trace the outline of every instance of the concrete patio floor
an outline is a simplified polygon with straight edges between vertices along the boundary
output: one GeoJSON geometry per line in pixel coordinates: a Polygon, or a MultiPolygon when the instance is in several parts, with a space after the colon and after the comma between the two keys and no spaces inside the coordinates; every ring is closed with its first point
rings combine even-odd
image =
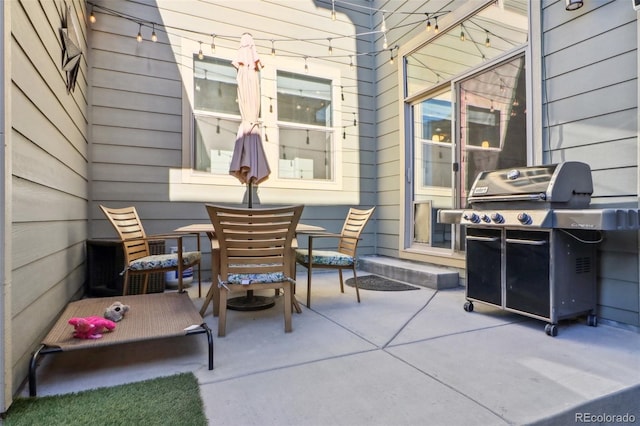
{"type": "MultiPolygon", "coordinates": [[[[210,306],[205,319],[214,332],[215,358],[213,371],[208,371],[205,335],[44,356],[38,370],[38,396],[42,396],[113,385],[191,371],[198,377],[207,417],[211,425],[467,425],[578,424],[604,420],[598,424],[620,423],[623,415],[640,423],[640,333],[606,325],[589,328],[583,320],[561,322],[557,338],[547,336],[544,331],[545,323],[477,304],[473,313],[463,311],[464,289],[384,292],[361,290],[362,303],[356,303],[355,289],[346,286],[344,295],[339,290],[337,272],[315,274],[310,309],[303,305],[303,313],[293,315],[293,332],[284,334],[281,296],[273,309],[249,312],[229,311],[226,338],[217,338],[217,319],[212,317],[210,306]]],[[[306,301],[306,274],[299,274],[297,296],[300,303],[306,301]]],[[[198,308],[203,301],[197,298],[197,285],[188,289],[198,308]]]]}

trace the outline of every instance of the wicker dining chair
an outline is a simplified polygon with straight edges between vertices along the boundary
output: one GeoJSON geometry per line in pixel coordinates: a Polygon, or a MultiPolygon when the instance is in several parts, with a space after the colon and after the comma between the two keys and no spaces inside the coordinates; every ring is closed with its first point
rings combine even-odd
{"type": "Polygon", "coordinates": [[[355,289],[358,303],[360,303],[360,296],[357,283],[356,266],[356,253],[361,234],[374,211],[375,207],[367,210],[351,208],[343,225],[342,231],[338,234],[328,233],[313,234],[309,236],[307,249],[296,249],[295,252],[297,263],[307,268],[307,307],[310,307],[312,272],[315,268],[336,269],[339,271],[340,287],[342,293],[344,293],[343,275],[342,273],[343,269],[351,269],[353,272],[355,289]],[[321,238],[331,238],[338,239],[338,245],[336,250],[321,250],[313,249],[314,240],[321,238]]]}
{"type": "Polygon", "coordinates": [[[199,296],[201,291],[201,280],[200,263],[201,259],[199,235],[193,234],[197,241],[197,251],[183,252],[183,238],[190,235],[181,233],[156,234],[147,236],[141,222],[136,209],[132,206],[123,208],[110,208],[100,205],[102,211],[114,227],[122,241],[125,260],[123,267],[124,280],[123,287],[123,295],[127,295],[129,291],[129,276],[143,274],[143,283],[140,290],[143,294],[147,292],[150,274],[160,272],[177,271],[178,281],[178,291],[183,291],[183,271],[194,266],[198,266],[198,282],[199,296]],[[149,240],[170,240],[175,241],[178,253],[151,255],[149,246],[149,240]]]}
{"type": "MultiPolygon", "coordinates": [[[[272,208],[233,208],[214,205],[206,205],[219,246],[218,280],[217,285],[219,310],[218,327],[218,336],[226,336],[226,319],[228,294],[232,292],[242,292],[267,289],[282,289],[284,293],[284,308],[285,332],[292,332],[292,305],[294,280],[291,273],[294,269],[295,261],[292,246],[296,228],[303,209],[303,205],[272,208]]],[[[216,286],[215,277],[212,286],[216,286]]]]}

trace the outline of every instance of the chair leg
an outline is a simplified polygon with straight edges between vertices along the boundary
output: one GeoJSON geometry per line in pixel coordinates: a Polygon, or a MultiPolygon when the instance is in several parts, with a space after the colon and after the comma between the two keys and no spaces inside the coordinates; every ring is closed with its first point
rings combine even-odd
{"type": "Polygon", "coordinates": [[[202,263],[198,262],[198,298],[201,298],[202,296],[202,281],[201,276],[202,278],[201,269],[201,264],[202,263]]]}
{"type": "Polygon", "coordinates": [[[310,304],[311,284],[312,269],[312,265],[310,262],[307,266],[307,307],[310,308],[310,304]]]}
{"type": "Polygon", "coordinates": [[[292,293],[291,298],[293,307],[298,314],[302,313],[301,307],[300,306],[296,298],[295,299],[295,294],[293,289],[295,288],[295,284],[292,284],[292,293]]]}
{"type": "Polygon", "coordinates": [[[357,299],[358,303],[360,303],[360,297],[359,290],[357,282],[356,270],[355,263],[353,267],[354,281],[354,286],[356,291],[357,299]]]}
{"type": "Polygon", "coordinates": [[[340,287],[341,293],[344,293],[344,287],[343,278],[342,269],[338,269],[339,275],[340,287]]]}
{"type": "Polygon", "coordinates": [[[286,282],[284,286],[284,306],[285,332],[292,332],[292,285],[290,282],[286,282]]]}
{"type": "Polygon", "coordinates": [[[228,291],[225,287],[219,290],[220,296],[219,310],[218,329],[218,336],[223,338],[226,334],[226,330],[227,298],[228,291]]]}
{"type": "Polygon", "coordinates": [[[126,295],[128,294],[129,284],[129,275],[128,268],[125,272],[123,279],[123,291],[122,295],[126,295]]]}
{"type": "Polygon", "coordinates": [[[218,286],[212,282],[212,284],[206,295],[200,310],[200,315],[204,318],[209,303],[213,303],[214,317],[218,308],[217,303],[219,303],[219,297],[216,298],[214,292],[214,287],[218,286]]]}
{"type": "Polygon", "coordinates": [[[218,317],[220,312],[219,308],[220,304],[220,289],[216,282],[215,287],[213,283],[212,282],[212,286],[214,286],[213,293],[213,315],[214,317],[218,317]]]}
{"type": "Polygon", "coordinates": [[[149,274],[147,273],[145,274],[144,275],[143,284],[141,294],[147,294],[149,279],[149,274]]]}

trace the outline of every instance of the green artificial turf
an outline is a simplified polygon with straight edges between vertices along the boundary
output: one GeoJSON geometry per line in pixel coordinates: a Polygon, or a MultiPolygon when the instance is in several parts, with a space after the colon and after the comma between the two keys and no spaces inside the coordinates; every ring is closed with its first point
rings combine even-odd
{"type": "Polygon", "coordinates": [[[5,425],[140,425],[186,425],[195,426],[208,424],[204,411],[197,380],[191,372],[177,375],[111,387],[100,388],[69,394],[29,398],[17,398],[9,408],[5,421],[5,425]]]}

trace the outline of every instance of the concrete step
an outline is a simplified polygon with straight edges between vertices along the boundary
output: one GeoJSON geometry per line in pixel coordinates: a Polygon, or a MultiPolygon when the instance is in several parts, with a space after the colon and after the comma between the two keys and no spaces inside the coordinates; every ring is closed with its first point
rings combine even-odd
{"type": "Polygon", "coordinates": [[[456,270],[435,265],[383,256],[362,256],[358,258],[358,269],[363,271],[382,276],[395,280],[434,289],[442,289],[458,287],[460,284],[460,279],[459,274],[456,270]]]}

